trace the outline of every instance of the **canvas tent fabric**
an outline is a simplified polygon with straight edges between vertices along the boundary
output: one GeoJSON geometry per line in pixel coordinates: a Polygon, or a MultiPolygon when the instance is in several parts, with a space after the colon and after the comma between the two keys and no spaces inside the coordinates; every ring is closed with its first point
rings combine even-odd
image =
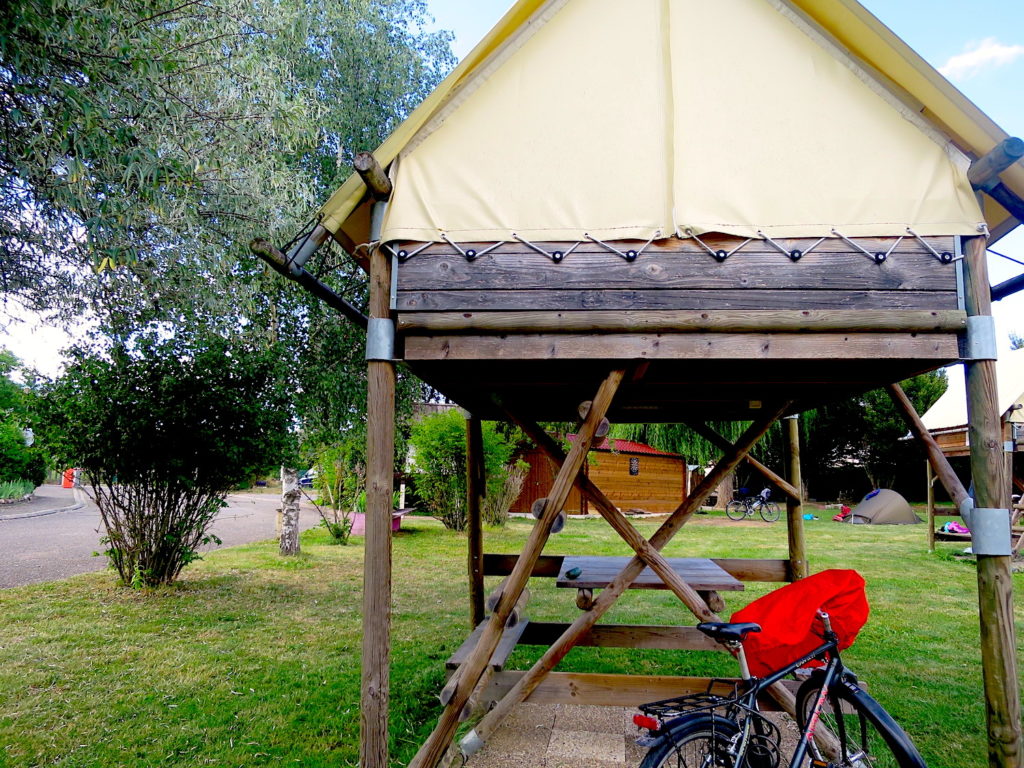
{"type": "Polygon", "coordinates": [[[923,522],[913,512],[909,504],[898,492],[888,489],[878,489],[877,492],[870,493],[855,507],[845,521],[852,524],[890,525],[907,524],[915,524],[923,522]]]}
{"type": "MultiPolygon", "coordinates": [[[[442,232],[461,240],[506,240],[515,235],[533,240],[621,239],[716,231],[748,236],[824,236],[835,228],[849,236],[901,233],[908,224],[922,234],[974,234],[982,217],[964,176],[966,160],[944,136],[974,154],[982,154],[1006,135],[853,0],[724,0],[720,4],[687,0],[522,0],[375,154],[389,169],[397,187],[385,226],[384,238],[439,240],[442,232]]],[[[363,243],[367,238],[363,183],[353,176],[321,210],[323,226],[363,243]]],[[[1024,168],[1006,171],[1007,184],[1024,192],[1024,168]]],[[[1000,227],[1005,215],[985,204],[990,227],[1000,227]]]]}
{"type": "MultiPolygon", "coordinates": [[[[927,430],[934,431],[966,427],[968,422],[967,413],[967,399],[962,365],[956,364],[947,368],[948,388],[921,418],[927,430]]],[[[1019,404],[1024,405],[1024,349],[1008,351],[1000,351],[996,366],[997,394],[997,405],[1000,416],[1005,416],[1012,406],[1019,404]]],[[[1024,408],[1009,412],[1008,420],[1012,422],[1024,422],[1024,408]]]]}

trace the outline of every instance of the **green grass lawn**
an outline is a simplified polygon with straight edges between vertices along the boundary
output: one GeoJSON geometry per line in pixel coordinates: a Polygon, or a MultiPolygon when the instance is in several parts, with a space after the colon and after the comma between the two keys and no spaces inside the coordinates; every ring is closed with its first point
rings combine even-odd
{"type": "MultiPolygon", "coordinates": [[[[330,545],[317,529],[303,535],[303,556],[288,561],[277,556],[273,542],[217,551],[187,569],[179,586],[145,593],[116,587],[109,571],[0,592],[0,766],[158,766],[358,765],[361,540],[348,547],[330,545]]],[[[845,659],[869,684],[871,692],[905,725],[931,766],[950,768],[985,765],[985,734],[974,566],[952,556],[961,547],[940,543],[936,554],[927,554],[923,526],[876,527],[836,525],[824,516],[806,524],[812,569],[855,568],[866,577],[873,615],[845,659]]],[[[436,696],[443,683],[443,663],[467,634],[465,538],[426,518],[407,518],[394,543],[394,611],[392,663],[392,749],[398,763],[407,763],[440,711],[436,696]]],[[[730,523],[714,515],[695,518],[665,551],[670,556],[785,557],[786,536],[784,524],[730,523]]],[[[723,654],[576,648],[562,666],[572,670],[674,674],[734,674],[732,659],[723,654]]],[[[690,623],[689,613],[668,593],[637,591],[624,596],[606,619],[625,623],[690,623]]],[[[573,521],[548,544],[549,554],[629,552],[601,520],[573,521]]],[[[537,620],[571,620],[577,612],[572,590],[556,590],[551,579],[536,579],[528,615],[537,620]]],[[[486,531],[487,552],[518,552],[531,525],[514,520],[507,529],[486,531]]],[[[729,613],[773,586],[750,583],[746,592],[726,594],[729,613]]],[[[522,648],[513,656],[514,666],[525,667],[540,651],[522,648]]],[[[649,536],[655,524],[638,526],[649,536]]],[[[1014,576],[1018,594],[1024,577],[1014,576]]]]}

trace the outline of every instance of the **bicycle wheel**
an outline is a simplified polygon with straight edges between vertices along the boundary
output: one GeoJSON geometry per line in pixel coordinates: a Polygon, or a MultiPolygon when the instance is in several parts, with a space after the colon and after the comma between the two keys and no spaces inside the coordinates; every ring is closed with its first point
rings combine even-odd
{"type": "Polygon", "coordinates": [[[735,765],[730,752],[733,737],[739,732],[738,724],[726,718],[705,714],[683,715],[668,723],[669,734],[664,741],[650,749],[639,768],[715,768],[735,765]]]}
{"type": "Polygon", "coordinates": [[[760,505],[760,515],[765,522],[774,522],[778,520],[780,516],[780,509],[778,504],[773,501],[763,501],[760,505]]]}
{"type": "MultiPolygon", "coordinates": [[[[831,686],[828,699],[821,710],[820,725],[826,726],[839,740],[840,754],[829,764],[844,768],[926,768],[924,761],[904,731],[876,700],[857,687],[840,681],[831,686]]],[[[796,696],[796,711],[798,724],[802,730],[821,692],[822,674],[816,674],[801,685],[796,696]]]]}
{"type": "Polygon", "coordinates": [[[729,519],[736,521],[743,520],[747,515],[747,509],[745,503],[741,500],[735,500],[728,502],[726,508],[726,514],[729,519]]]}

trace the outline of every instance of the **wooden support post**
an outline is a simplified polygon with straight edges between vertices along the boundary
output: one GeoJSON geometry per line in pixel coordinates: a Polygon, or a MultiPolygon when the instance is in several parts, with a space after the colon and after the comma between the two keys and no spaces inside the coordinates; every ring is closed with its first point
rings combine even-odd
{"type": "Polygon", "coordinates": [[[924,425],[912,404],[899,384],[889,384],[886,388],[891,398],[907,424],[911,432],[925,451],[932,468],[955,505],[959,508],[962,502],[968,498],[968,494],[940,447],[924,425]]]}
{"type": "MultiPolygon", "coordinates": [[[[485,742],[515,705],[523,701],[628,588],[646,566],[645,560],[636,555],[595,600],[591,608],[579,616],[493,709],[464,740],[464,752],[477,748],[485,742]]],[[[647,544],[654,550],[660,551],[686,523],[705,499],[788,407],[788,403],[777,410],[773,410],[748,428],[733,448],[725,454],[692,494],[658,529],[647,544]]],[[[787,693],[789,698],[789,711],[793,710],[792,694],[787,693]]],[[[711,621],[718,618],[712,614],[711,621]]]]}
{"type": "Polygon", "coordinates": [[[484,593],[481,500],[485,486],[482,432],[481,423],[479,419],[467,414],[466,425],[467,447],[467,521],[470,622],[471,628],[476,627],[484,618],[484,593]]]}
{"type": "Polygon", "coordinates": [[[968,170],[968,179],[976,190],[989,190],[999,184],[999,174],[1024,157],[1024,141],[1016,137],[1008,137],[999,143],[985,155],[972,162],[968,170]]]}
{"type": "Polygon", "coordinates": [[[625,375],[624,368],[612,371],[600,386],[587,417],[549,493],[542,517],[535,525],[507,581],[501,597],[485,627],[476,647],[460,668],[459,681],[453,696],[444,709],[434,730],[409,764],[409,768],[435,768],[445,753],[457,726],[463,709],[477,685],[505,629],[505,623],[519,599],[537,560],[549,536],[551,527],[564,504],[594,440],[594,433],[605,415],[625,375]]]}
{"type": "Polygon", "coordinates": [[[794,581],[804,578],[809,575],[809,565],[806,549],[802,502],[802,482],[800,456],[799,427],[799,415],[791,415],[784,418],[784,428],[785,442],[788,460],[787,480],[797,491],[797,497],[787,497],[787,523],[788,543],[791,575],[794,581]]]}
{"type": "Polygon", "coordinates": [[[929,552],[935,552],[935,492],[934,485],[936,478],[932,470],[930,461],[926,461],[926,482],[927,504],[927,543],[929,552]]]}
{"type": "MultiPolygon", "coordinates": [[[[988,755],[990,767],[1019,768],[1023,759],[1020,700],[1018,685],[1012,591],[1011,555],[980,555],[976,556],[977,566],[982,663],[988,730],[988,755]]],[[[983,359],[965,362],[971,466],[976,508],[1009,508],[1009,484],[1006,476],[1002,428],[997,402],[995,360],[983,359]]],[[[969,317],[991,315],[991,301],[986,259],[986,238],[980,236],[965,239],[965,307],[969,317]]]]}
{"type": "MultiPolygon", "coordinates": [[[[367,497],[364,569],[360,758],[360,768],[385,768],[389,765],[388,754],[389,664],[391,603],[391,532],[394,456],[395,368],[391,360],[369,360],[368,366],[367,447],[366,493],[367,497]]],[[[375,249],[371,252],[370,293],[370,314],[372,318],[389,318],[390,261],[382,251],[375,249]]]]}

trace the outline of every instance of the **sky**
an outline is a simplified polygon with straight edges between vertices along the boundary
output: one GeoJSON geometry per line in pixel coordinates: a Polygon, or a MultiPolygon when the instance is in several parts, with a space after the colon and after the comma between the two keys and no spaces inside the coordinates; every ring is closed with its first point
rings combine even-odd
{"type": "MultiPolygon", "coordinates": [[[[861,0],[868,10],[938,69],[1009,134],[1024,137],[1024,2],[1019,0],[861,0]]],[[[461,60],[512,5],[508,0],[428,0],[427,5],[435,20],[435,28],[451,30],[455,36],[452,49],[461,60]]],[[[52,376],[59,370],[61,358],[59,352],[71,339],[66,333],[29,318],[0,331],[0,346],[6,346],[26,363],[52,376]]],[[[1010,331],[1024,335],[1024,292],[993,305],[1000,337],[1005,340],[1010,331]]],[[[993,246],[996,250],[1024,263],[1024,227],[1020,227],[993,246]]],[[[1023,266],[992,255],[989,267],[993,285],[1024,271],[1023,266]]]]}

